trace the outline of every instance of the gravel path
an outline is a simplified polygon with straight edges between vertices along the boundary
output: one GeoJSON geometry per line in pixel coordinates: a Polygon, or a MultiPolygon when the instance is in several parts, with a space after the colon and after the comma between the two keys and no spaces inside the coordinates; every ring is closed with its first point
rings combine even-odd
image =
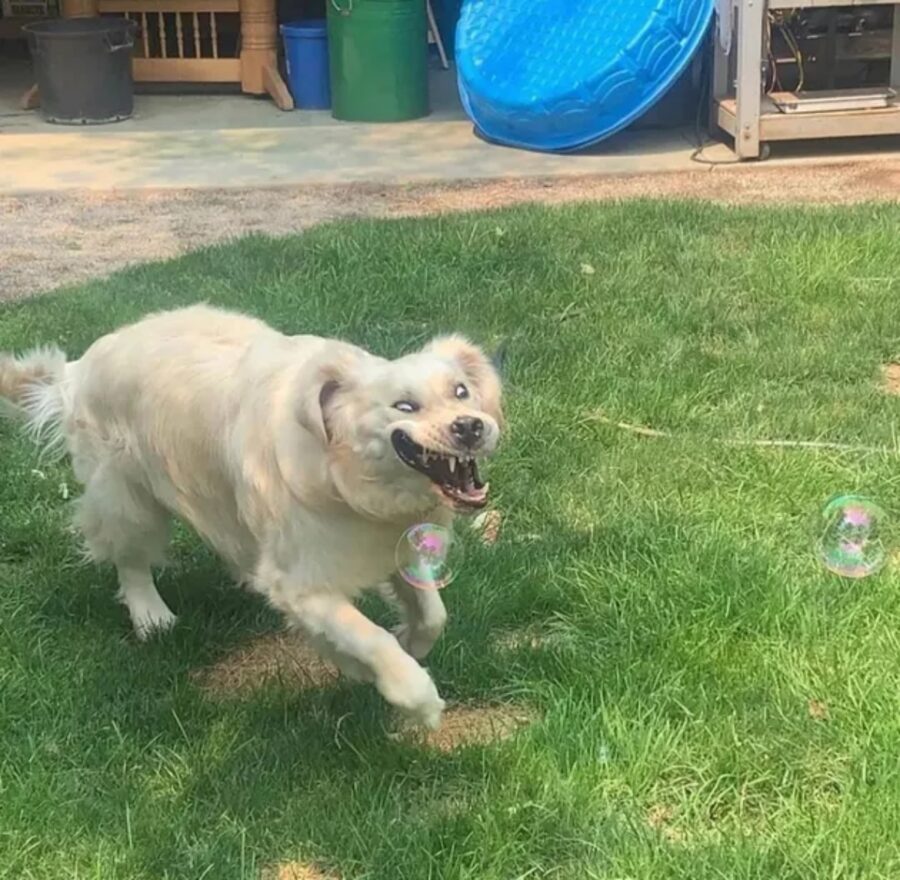
{"type": "Polygon", "coordinates": [[[415,216],[533,202],[551,203],[643,197],[699,198],[728,203],[809,203],[828,204],[900,200],[900,159],[807,166],[771,164],[625,177],[605,176],[547,180],[524,180],[390,188],[369,186],[202,190],[56,194],[0,198],[0,301],[27,297],[65,285],[102,276],[127,265],[173,257],[205,245],[256,232],[285,235],[337,218],[415,216]]]}

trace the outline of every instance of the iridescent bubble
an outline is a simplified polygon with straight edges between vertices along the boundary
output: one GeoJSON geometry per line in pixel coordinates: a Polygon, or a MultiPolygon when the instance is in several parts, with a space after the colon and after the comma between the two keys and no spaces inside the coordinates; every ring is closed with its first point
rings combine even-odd
{"type": "Polygon", "coordinates": [[[818,557],[828,570],[840,576],[851,578],[862,578],[879,571],[886,561],[885,536],[887,517],[883,509],[871,499],[856,495],[841,495],[830,500],[824,509],[820,518],[816,547],[818,557]]]}
{"type": "Polygon", "coordinates": [[[398,572],[408,584],[419,589],[430,590],[442,589],[451,583],[461,566],[463,558],[463,544],[451,530],[443,526],[431,523],[423,523],[412,526],[404,533],[397,545],[395,557],[398,572]]]}

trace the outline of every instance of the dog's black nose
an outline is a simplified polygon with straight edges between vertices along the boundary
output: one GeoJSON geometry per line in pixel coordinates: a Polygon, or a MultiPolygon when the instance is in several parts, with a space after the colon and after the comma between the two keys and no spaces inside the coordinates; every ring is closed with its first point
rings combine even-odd
{"type": "Polygon", "coordinates": [[[452,422],[451,426],[451,431],[457,441],[460,445],[470,449],[476,446],[480,441],[483,435],[484,429],[484,423],[480,418],[474,417],[459,417],[452,422]]]}

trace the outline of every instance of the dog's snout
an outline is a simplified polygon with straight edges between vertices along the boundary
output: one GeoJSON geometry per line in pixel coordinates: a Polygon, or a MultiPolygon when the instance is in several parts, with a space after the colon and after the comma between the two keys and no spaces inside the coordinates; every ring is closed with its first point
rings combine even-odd
{"type": "Polygon", "coordinates": [[[479,417],[460,417],[454,420],[451,425],[451,431],[454,437],[459,444],[467,448],[473,448],[481,441],[484,431],[484,422],[479,417]]]}

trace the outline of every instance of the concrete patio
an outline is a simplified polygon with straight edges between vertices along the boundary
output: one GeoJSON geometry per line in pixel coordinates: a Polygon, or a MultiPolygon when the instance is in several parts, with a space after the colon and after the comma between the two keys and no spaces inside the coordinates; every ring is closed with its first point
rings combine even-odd
{"type": "MultiPolygon", "coordinates": [[[[692,160],[697,138],[692,128],[625,132],[587,154],[560,157],[489,146],[476,137],[459,104],[453,71],[432,70],[431,87],[433,113],[425,119],[403,124],[355,124],[336,122],[328,112],[279,112],[270,101],[234,94],[137,94],[134,118],[118,124],[77,128],[46,124],[36,112],[22,112],[17,101],[32,79],[27,61],[0,61],[0,194],[77,190],[158,189],[364,183],[390,184],[524,178],[566,178],[600,174],[628,175],[704,168],[692,160]]],[[[796,145],[781,150],[771,162],[832,161],[836,155],[885,157],[900,146],[896,140],[839,145],[831,141],[811,149],[796,145]]],[[[731,163],[731,151],[720,143],[705,148],[703,158],[710,162],[731,163]]]]}
{"type": "Polygon", "coordinates": [[[0,68],[0,125],[4,160],[0,168],[0,192],[156,187],[259,186],[282,184],[377,182],[396,183],[421,181],[669,170],[687,166],[692,146],[681,132],[653,133],[623,138],[597,156],[558,157],[507,150],[486,144],[475,137],[458,101],[453,72],[432,71],[432,115],[410,123],[382,125],[339,123],[326,111],[279,112],[270,101],[233,94],[137,94],[134,119],[114,125],[74,128],[46,124],[36,112],[21,113],[16,100],[27,85],[20,68],[13,77],[0,68]]]}

